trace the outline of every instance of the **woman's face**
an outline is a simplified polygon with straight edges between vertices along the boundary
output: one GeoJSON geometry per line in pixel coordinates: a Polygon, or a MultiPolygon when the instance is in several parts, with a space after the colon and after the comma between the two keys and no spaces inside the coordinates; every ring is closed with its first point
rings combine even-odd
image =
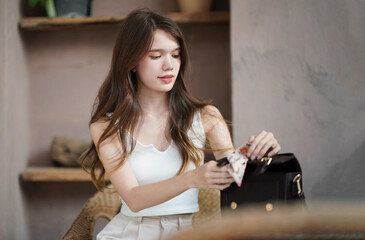
{"type": "Polygon", "coordinates": [[[147,91],[161,92],[165,93],[171,90],[175,82],[180,69],[181,62],[180,53],[180,48],[179,44],[175,38],[168,33],[162,30],[156,30],[154,34],[152,46],[147,54],[139,63],[136,68],[136,72],[138,83],[138,87],[139,91],[147,91]]]}

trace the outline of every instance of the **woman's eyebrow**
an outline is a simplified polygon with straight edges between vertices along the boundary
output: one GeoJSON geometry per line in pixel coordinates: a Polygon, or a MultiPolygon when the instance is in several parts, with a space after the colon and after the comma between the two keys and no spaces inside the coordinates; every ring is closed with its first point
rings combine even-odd
{"type": "MultiPolygon", "coordinates": [[[[149,52],[163,52],[166,50],[162,49],[153,49],[149,50],[149,52]]],[[[179,48],[177,48],[171,51],[176,51],[180,50],[180,46],[179,48]]]]}

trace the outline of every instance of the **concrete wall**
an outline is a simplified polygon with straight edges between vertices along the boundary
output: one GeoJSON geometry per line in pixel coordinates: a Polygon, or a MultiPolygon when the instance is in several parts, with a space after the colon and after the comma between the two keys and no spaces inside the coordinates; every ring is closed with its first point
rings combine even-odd
{"type": "Polygon", "coordinates": [[[337,199],[365,199],[365,176],[362,172],[365,166],[363,158],[365,154],[365,26],[365,2],[361,0],[338,1],[334,0],[310,0],[302,1],[270,0],[231,0],[231,9],[232,94],[234,142],[238,145],[245,143],[248,136],[264,129],[274,132],[282,144],[283,152],[294,152],[301,162],[304,173],[304,187],[309,201],[322,198],[337,199]]]}
{"type": "Polygon", "coordinates": [[[28,111],[27,107],[28,97],[28,80],[24,49],[22,44],[22,40],[17,26],[20,18],[20,10],[18,1],[12,1],[0,0],[0,154],[0,193],[0,239],[28,239],[28,227],[26,223],[26,212],[23,203],[22,194],[19,182],[19,175],[25,167],[27,163],[29,150],[28,141],[28,111]]]}

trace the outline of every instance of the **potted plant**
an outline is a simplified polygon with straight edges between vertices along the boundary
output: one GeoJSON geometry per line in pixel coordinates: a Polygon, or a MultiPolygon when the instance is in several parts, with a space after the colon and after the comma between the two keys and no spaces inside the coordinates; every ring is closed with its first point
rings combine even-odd
{"type": "Polygon", "coordinates": [[[42,8],[45,9],[48,17],[52,18],[57,16],[62,17],[81,17],[90,15],[90,5],[92,0],[28,0],[28,4],[30,8],[34,7],[39,3],[42,8]]]}
{"type": "Polygon", "coordinates": [[[51,18],[55,17],[56,15],[56,11],[55,7],[54,2],[53,0],[28,0],[28,5],[30,8],[34,8],[38,3],[40,4],[41,8],[45,9],[48,17],[51,18]]]}

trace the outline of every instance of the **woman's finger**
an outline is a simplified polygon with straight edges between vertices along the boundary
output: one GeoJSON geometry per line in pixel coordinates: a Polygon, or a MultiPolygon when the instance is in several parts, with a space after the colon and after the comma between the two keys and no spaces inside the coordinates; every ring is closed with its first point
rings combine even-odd
{"type": "Polygon", "coordinates": [[[281,147],[278,143],[268,154],[269,158],[270,157],[279,153],[281,149],[281,147]]]}
{"type": "Polygon", "coordinates": [[[263,147],[259,152],[257,155],[257,159],[260,159],[267,154],[267,153],[271,147],[272,145],[272,141],[265,143],[263,147]]]}
{"type": "Polygon", "coordinates": [[[253,155],[253,151],[255,151],[257,147],[257,146],[264,137],[266,136],[267,132],[265,131],[261,131],[255,138],[248,150],[247,155],[248,157],[252,159],[253,155]]]}
{"type": "Polygon", "coordinates": [[[217,184],[222,185],[234,182],[234,179],[232,178],[218,178],[216,179],[212,179],[211,183],[213,184],[217,184]]]}
{"type": "Polygon", "coordinates": [[[227,184],[218,185],[214,185],[216,186],[215,189],[222,190],[223,190],[227,188],[231,185],[231,183],[227,183],[227,184]]]}
{"type": "Polygon", "coordinates": [[[209,174],[209,178],[214,179],[230,178],[231,176],[228,172],[224,172],[220,173],[216,172],[213,172],[209,174]]]}
{"type": "MultiPolygon", "coordinates": [[[[265,154],[267,152],[261,153],[263,152],[263,148],[267,147],[266,144],[270,144],[271,139],[273,139],[273,135],[272,133],[263,131],[261,136],[256,138],[254,142],[254,146],[252,146],[249,148],[253,147],[250,157],[251,159],[255,159],[260,156],[265,154]]],[[[270,147],[270,146],[266,149],[268,150],[270,147]]]]}
{"type": "Polygon", "coordinates": [[[277,142],[275,138],[273,138],[273,134],[272,133],[268,133],[264,139],[262,140],[263,146],[261,149],[257,149],[258,151],[257,155],[256,155],[258,159],[260,159],[267,154],[268,154],[269,150],[273,149],[276,145],[277,142]]]}

